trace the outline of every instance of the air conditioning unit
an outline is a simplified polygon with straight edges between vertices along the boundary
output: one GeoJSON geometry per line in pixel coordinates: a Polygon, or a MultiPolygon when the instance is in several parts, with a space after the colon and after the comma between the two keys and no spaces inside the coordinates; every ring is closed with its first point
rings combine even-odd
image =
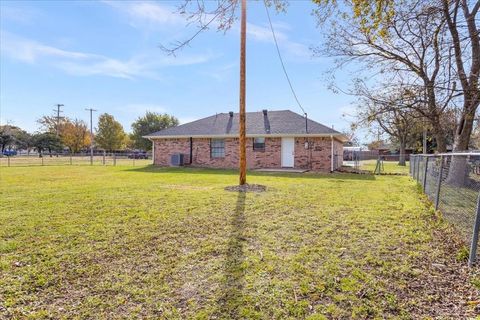
{"type": "Polygon", "coordinates": [[[173,166],[183,166],[184,164],[184,155],[179,153],[177,154],[172,154],[171,157],[170,165],[173,166]]]}

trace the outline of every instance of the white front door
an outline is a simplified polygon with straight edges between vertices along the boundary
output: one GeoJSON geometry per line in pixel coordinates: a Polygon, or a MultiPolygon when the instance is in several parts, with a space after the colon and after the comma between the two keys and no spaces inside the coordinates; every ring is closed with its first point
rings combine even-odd
{"type": "Polygon", "coordinates": [[[284,167],[294,167],[294,138],[288,138],[284,137],[282,138],[281,147],[281,166],[284,167]]]}

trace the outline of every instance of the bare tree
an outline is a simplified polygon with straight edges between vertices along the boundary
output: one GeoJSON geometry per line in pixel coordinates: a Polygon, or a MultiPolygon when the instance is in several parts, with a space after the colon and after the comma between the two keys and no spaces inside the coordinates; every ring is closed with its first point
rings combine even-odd
{"type": "Polygon", "coordinates": [[[416,97],[416,93],[409,90],[400,88],[395,94],[380,92],[372,92],[364,87],[357,87],[357,96],[360,98],[357,103],[356,126],[365,127],[373,129],[377,126],[385,133],[389,135],[391,140],[399,142],[399,165],[404,166],[406,165],[405,157],[407,145],[419,130],[420,127],[421,117],[418,113],[411,110],[413,105],[417,103],[416,97]]]}
{"type": "Polygon", "coordinates": [[[442,0],[442,7],[451,37],[451,44],[453,51],[456,68],[456,75],[462,88],[463,104],[460,110],[455,133],[455,137],[453,149],[457,151],[467,150],[473,127],[476,112],[480,103],[480,87],[479,83],[480,69],[480,39],[479,30],[477,26],[477,15],[480,9],[480,1],[454,0],[442,0]]]}
{"type": "Polygon", "coordinates": [[[460,94],[456,88],[456,84],[453,78],[448,44],[446,36],[446,25],[442,10],[431,1],[425,0],[412,0],[396,4],[389,19],[384,23],[384,32],[380,34],[371,28],[365,28],[359,20],[351,16],[352,7],[336,16],[329,26],[326,48],[315,48],[314,53],[336,57],[336,67],[342,67],[353,60],[362,62],[371,81],[380,79],[386,86],[381,88],[384,93],[389,94],[396,92],[398,82],[404,88],[408,88],[412,91],[421,93],[416,97],[416,102],[410,107],[423,117],[430,123],[438,145],[438,151],[442,152],[446,151],[446,134],[440,125],[447,109],[452,107],[454,101],[460,94]],[[392,82],[396,85],[387,85],[392,82]]]}
{"type": "MultiPolygon", "coordinates": [[[[480,38],[476,18],[480,8],[480,1],[454,0],[442,0],[441,3],[444,16],[446,20],[451,39],[451,46],[453,53],[455,64],[455,75],[461,85],[462,93],[462,107],[458,109],[458,115],[454,138],[453,151],[463,151],[468,149],[472,133],[475,117],[480,101],[480,87],[479,83],[480,69],[480,38]]],[[[455,185],[464,185],[467,174],[466,158],[462,156],[457,157],[453,157],[450,165],[448,177],[448,183],[455,185]]]]}

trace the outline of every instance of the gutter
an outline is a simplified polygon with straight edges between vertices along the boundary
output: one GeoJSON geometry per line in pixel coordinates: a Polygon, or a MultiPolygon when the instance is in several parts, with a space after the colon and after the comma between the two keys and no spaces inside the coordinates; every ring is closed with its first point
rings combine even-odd
{"type": "Polygon", "coordinates": [[[190,144],[189,157],[189,164],[191,165],[193,162],[193,139],[191,136],[189,139],[190,144]]]}
{"type": "Polygon", "coordinates": [[[152,164],[155,164],[155,141],[152,141],[152,164]]]}
{"type": "MultiPolygon", "coordinates": [[[[280,137],[294,137],[292,138],[301,137],[328,137],[332,138],[333,137],[338,139],[339,141],[344,142],[348,141],[347,137],[340,133],[336,134],[302,134],[296,133],[294,134],[247,134],[246,137],[249,138],[263,137],[267,138],[280,137]]],[[[177,139],[200,138],[238,138],[238,134],[225,134],[221,135],[173,135],[145,136],[142,137],[151,141],[154,139],[177,139]]]]}

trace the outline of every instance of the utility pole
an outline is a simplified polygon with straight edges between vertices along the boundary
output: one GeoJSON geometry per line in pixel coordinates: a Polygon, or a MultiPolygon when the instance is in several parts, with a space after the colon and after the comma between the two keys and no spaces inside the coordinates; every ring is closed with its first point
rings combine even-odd
{"type": "Polygon", "coordinates": [[[90,147],[90,164],[93,165],[93,128],[92,113],[98,111],[92,108],[86,108],[85,110],[90,112],[90,140],[91,138],[90,147]]]}
{"type": "Polygon", "coordinates": [[[56,112],[56,135],[58,138],[59,134],[60,119],[64,117],[59,116],[62,111],[61,112],[61,107],[65,106],[63,105],[65,104],[56,104],[56,109],[52,110],[55,112],[56,112]]]}
{"type": "Polygon", "coordinates": [[[246,106],[245,108],[246,100],[246,31],[246,0],[241,0],[241,28],[240,61],[240,81],[239,104],[239,135],[240,157],[239,172],[240,170],[239,184],[242,185],[246,184],[246,106]]]}

